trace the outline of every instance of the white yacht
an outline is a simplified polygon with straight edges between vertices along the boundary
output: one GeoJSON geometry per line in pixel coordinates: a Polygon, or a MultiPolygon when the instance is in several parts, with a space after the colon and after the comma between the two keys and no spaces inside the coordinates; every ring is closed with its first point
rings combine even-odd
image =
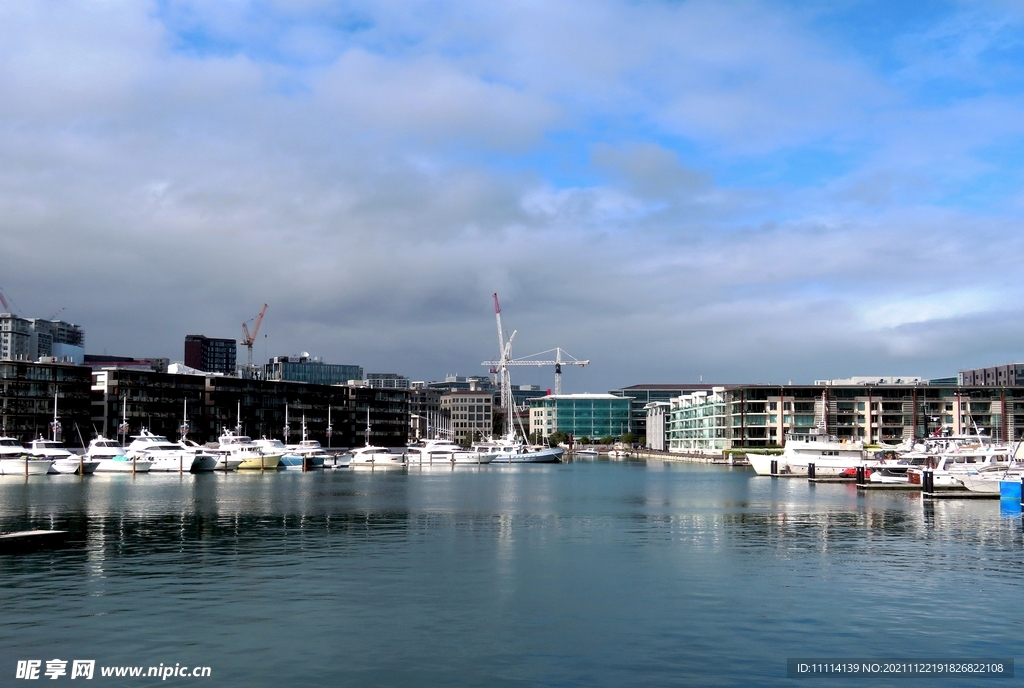
{"type": "Polygon", "coordinates": [[[14,437],[0,437],[0,475],[44,475],[48,473],[52,464],[52,460],[31,457],[21,443],[14,437]]]}
{"type": "Polygon", "coordinates": [[[394,453],[387,448],[368,445],[351,451],[349,459],[349,466],[353,468],[404,468],[406,464],[406,455],[394,453]]]}
{"type": "Polygon", "coordinates": [[[492,463],[551,463],[560,462],[565,451],[560,447],[548,447],[527,445],[521,438],[511,432],[502,438],[474,444],[471,450],[490,457],[492,463]]]}
{"type": "MultiPolygon", "coordinates": [[[[971,474],[1008,469],[1013,460],[1013,451],[1012,447],[987,444],[979,444],[975,446],[962,445],[938,455],[931,463],[934,486],[939,487],[951,487],[955,488],[967,486],[963,478],[971,474]]],[[[924,466],[908,469],[908,480],[910,484],[923,484],[923,472],[929,467],[924,466]]]]}
{"type": "Polygon", "coordinates": [[[434,439],[422,442],[419,446],[409,447],[406,450],[409,465],[418,467],[435,466],[475,465],[490,464],[494,459],[494,454],[489,452],[485,453],[476,449],[468,450],[449,440],[434,439]]]}
{"type": "Polygon", "coordinates": [[[193,472],[206,472],[218,469],[223,470],[235,470],[237,467],[237,463],[231,460],[226,461],[219,451],[208,448],[184,437],[177,444],[182,447],[185,451],[191,453],[195,458],[193,465],[193,472]]]}
{"type": "Polygon", "coordinates": [[[808,475],[808,464],[814,463],[816,476],[838,476],[848,469],[870,464],[870,458],[864,450],[863,443],[858,440],[842,440],[828,435],[819,427],[815,427],[807,434],[787,434],[783,453],[779,455],[755,454],[746,454],[747,459],[758,475],[771,475],[771,463],[776,460],[778,474],[808,475]]]}
{"type": "Polygon", "coordinates": [[[151,461],[150,471],[177,472],[208,471],[213,470],[216,464],[215,457],[195,454],[178,444],[170,441],[166,437],[153,434],[143,428],[138,436],[133,436],[133,440],[126,449],[126,454],[129,459],[133,458],[151,461]]]}
{"type": "Polygon", "coordinates": [[[1024,474],[1024,467],[1016,463],[1011,463],[1007,465],[1000,465],[996,464],[983,467],[977,470],[956,476],[969,491],[987,493],[1000,494],[1000,481],[1009,481],[1020,482],[1024,474]]]}
{"type": "Polygon", "coordinates": [[[262,440],[256,442],[274,442],[275,451],[283,451],[280,465],[286,469],[302,470],[304,464],[309,468],[322,468],[330,461],[332,467],[337,463],[334,459],[322,446],[319,441],[306,438],[305,422],[303,418],[303,438],[298,444],[285,445],[278,440],[262,440]]]}
{"type": "Polygon", "coordinates": [[[235,432],[228,431],[219,437],[219,450],[228,452],[232,458],[241,460],[237,467],[241,470],[276,470],[280,464],[281,454],[265,454],[262,448],[249,437],[235,432]]]}
{"type": "Polygon", "coordinates": [[[151,462],[145,459],[131,459],[127,457],[125,449],[117,441],[108,439],[101,435],[91,441],[85,456],[90,460],[99,462],[95,472],[107,472],[144,473],[150,470],[151,462]]]}
{"type": "Polygon", "coordinates": [[[48,472],[52,474],[77,474],[80,470],[85,474],[90,474],[96,471],[98,462],[81,459],[63,447],[61,442],[54,440],[48,440],[41,437],[30,442],[28,453],[37,458],[52,461],[48,472]]]}
{"type": "Polygon", "coordinates": [[[335,449],[325,452],[323,468],[350,468],[350,452],[346,449],[335,449]]]}

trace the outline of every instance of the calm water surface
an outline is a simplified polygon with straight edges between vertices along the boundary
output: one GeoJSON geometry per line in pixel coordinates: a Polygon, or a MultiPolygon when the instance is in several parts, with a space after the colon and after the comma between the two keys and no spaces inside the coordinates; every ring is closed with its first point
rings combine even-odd
{"type": "MultiPolygon", "coordinates": [[[[13,679],[17,659],[94,659],[100,665],[204,665],[212,668],[212,679],[94,679],[96,685],[427,686],[826,685],[819,681],[786,678],[786,657],[1023,657],[1022,518],[989,501],[923,503],[919,496],[902,493],[858,495],[853,485],[810,485],[804,481],[762,479],[745,470],[671,463],[594,461],[554,465],[387,472],[343,472],[0,478],[0,529],[70,527],[82,543],[63,551],[0,558],[0,685],[23,684],[13,679]]],[[[834,680],[827,685],[885,685],[880,681],[834,680]]],[[[1014,679],[976,679],[977,685],[1010,685],[1014,679]]],[[[923,685],[920,679],[902,679],[891,685],[923,685]]],[[[937,685],[971,685],[963,680],[941,680],[937,685]]]]}

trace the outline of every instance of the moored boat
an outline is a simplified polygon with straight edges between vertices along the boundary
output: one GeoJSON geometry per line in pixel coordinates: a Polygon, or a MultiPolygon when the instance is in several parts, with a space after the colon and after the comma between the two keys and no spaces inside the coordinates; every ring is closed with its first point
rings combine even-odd
{"type": "Polygon", "coordinates": [[[450,440],[434,439],[424,441],[418,446],[408,447],[406,451],[409,465],[417,467],[467,465],[482,465],[490,463],[493,459],[493,454],[480,451],[476,446],[472,450],[468,450],[450,440]]]}
{"type": "Polygon", "coordinates": [[[126,451],[117,441],[106,438],[102,434],[91,441],[85,456],[91,460],[97,462],[96,472],[100,473],[105,472],[144,473],[150,470],[151,462],[144,459],[131,459],[126,455],[126,451]]]}
{"type": "Polygon", "coordinates": [[[387,448],[369,445],[352,450],[349,460],[349,466],[353,468],[406,468],[406,455],[394,453],[387,448]]]}
{"type": "Polygon", "coordinates": [[[219,437],[219,449],[228,452],[232,458],[241,460],[237,467],[240,470],[276,470],[280,464],[281,454],[272,453],[268,455],[264,453],[263,449],[249,437],[232,431],[228,431],[219,437]]]}

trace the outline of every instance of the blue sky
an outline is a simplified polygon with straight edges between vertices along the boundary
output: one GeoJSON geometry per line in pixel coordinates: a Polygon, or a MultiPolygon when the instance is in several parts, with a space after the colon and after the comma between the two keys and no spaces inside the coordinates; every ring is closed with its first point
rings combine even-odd
{"type": "MultiPolygon", "coordinates": [[[[499,292],[521,356],[559,346],[594,364],[565,376],[570,391],[594,391],[643,382],[782,382],[859,375],[951,375],[961,368],[1023,359],[1020,272],[1024,129],[1024,9],[1018,3],[744,2],[245,2],[47,3],[0,6],[0,288],[29,316],[56,312],[85,326],[90,351],[180,358],[185,333],[240,337],[240,324],[268,302],[263,356],[308,351],[330,360],[427,379],[480,372],[479,362],[495,356],[490,293],[499,292]]],[[[550,384],[548,371],[528,371],[523,382],[550,384]]]]}

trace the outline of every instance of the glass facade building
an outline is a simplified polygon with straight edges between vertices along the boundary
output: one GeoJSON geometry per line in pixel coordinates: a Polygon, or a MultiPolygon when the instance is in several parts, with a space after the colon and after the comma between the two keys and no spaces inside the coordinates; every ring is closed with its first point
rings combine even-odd
{"type": "Polygon", "coordinates": [[[631,399],[610,394],[571,394],[567,395],[550,395],[530,400],[530,434],[538,432],[545,437],[558,430],[572,435],[576,438],[600,438],[608,436],[617,437],[632,431],[631,399]]]}
{"type": "Polygon", "coordinates": [[[280,356],[272,359],[265,367],[264,379],[274,381],[291,381],[327,385],[345,385],[350,381],[363,380],[363,367],[354,365],[330,364],[306,357],[280,356]]]}

